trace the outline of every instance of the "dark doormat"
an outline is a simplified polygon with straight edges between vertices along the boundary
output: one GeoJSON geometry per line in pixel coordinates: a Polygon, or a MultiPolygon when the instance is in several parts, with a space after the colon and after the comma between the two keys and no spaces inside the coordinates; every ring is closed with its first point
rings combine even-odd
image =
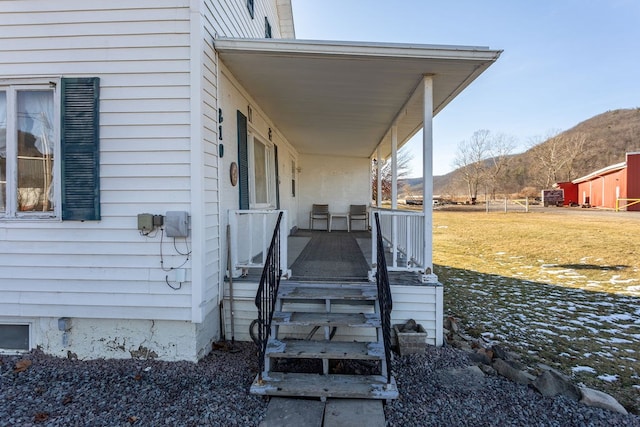
{"type": "Polygon", "coordinates": [[[369,266],[356,240],[350,233],[344,232],[313,232],[309,242],[291,267],[293,279],[316,280],[362,280],[367,278],[369,266]]]}

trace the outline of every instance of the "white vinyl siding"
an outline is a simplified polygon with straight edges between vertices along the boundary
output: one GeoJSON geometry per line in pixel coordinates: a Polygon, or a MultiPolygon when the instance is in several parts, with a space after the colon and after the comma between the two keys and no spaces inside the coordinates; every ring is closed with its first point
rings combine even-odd
{"type": "MultiPolygon", "coordinates": [[[[135,2],[120,0],[109,2],[107,11],[104,4],[74,0],[46,2],[24,0],[3,2],[3,17],[0,35],[2,77],[100,76],[101,198],[102,221],[96,222],[0,222],[0,313],[6,316],[57,316],[143,319],[192,320],[190,286],[188,281],[180,291],[173,291],[165,283],[165,275],[159,264],[159,239],[144,238],[136,231],[136,214],[144,212],[162,214],[170,210],[190,210],[190,52],[189,1],[146,0],[135,2]]],[[[177,258],[164,261],[172,265],[178,262],[177,258]]]]}
{"type": "Polygon", "coordinates": [[[212,27],[219,36],[231,37],[254,38],[264,38],[265,34],[265,16],[271,24],[273,38],[280,38],[281,34],[277,22],[279,22],[275,0],[254,0],[255,8],[254,18],[252,19],[247,8],[244,0],[205,0],[205,7],[208,12],[208,16],[212,27]]]}

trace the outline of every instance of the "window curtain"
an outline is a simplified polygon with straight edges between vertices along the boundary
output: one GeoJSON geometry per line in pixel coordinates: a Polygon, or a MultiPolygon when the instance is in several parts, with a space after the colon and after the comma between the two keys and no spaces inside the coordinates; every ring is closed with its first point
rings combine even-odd
{"type": "Polygon", "coordinates": [[[18,210],[23,211],[50,211],[54,209],[53,167],[54,157],[54,130],[52,125],[54,112],[53,101],[53,90],[19,90],[17,94],[18,156],[18,210]]]}
{"type": "Polygon", "coordinates": [[[18,99],[19,129],[24,132],[28,132],[32,134],[35,139],[34,146],[41,154],[48,155],[53,153],[53,146],[54,130],[52,125],[53,117],[53,91],[20,91],[18,99]]]}

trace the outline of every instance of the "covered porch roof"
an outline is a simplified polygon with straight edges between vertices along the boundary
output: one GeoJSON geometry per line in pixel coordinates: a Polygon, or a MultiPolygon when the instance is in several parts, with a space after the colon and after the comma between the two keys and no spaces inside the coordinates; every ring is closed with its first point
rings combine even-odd
{"type": "Polygon", "coordinates": [[[386,158],[391,152],[391,127],[396,124],[399,148],[423,126],[424,92],[420,89],[424,76],[431,76],[433,83],[433,115],[438,113],[499,57],[501,51],[483,47],[293,40],[216,38],[213,43],[222,61],[266,113],[272,118],[278,129],[301,153],[308,154],[371,157],[380,145],[382,156],[386,158]]]}

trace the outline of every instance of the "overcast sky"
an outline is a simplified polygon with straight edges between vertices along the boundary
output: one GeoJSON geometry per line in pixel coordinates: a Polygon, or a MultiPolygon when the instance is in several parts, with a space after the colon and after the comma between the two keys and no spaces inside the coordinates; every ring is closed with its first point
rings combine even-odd
{"type": "MultiPolygon", "coordinates": [[[[565,130],[593,116],[609,110],[640,107],[640,0],[405,0],[292,0],[297,39],[339,40],[483,46],[504,51],[500,59],[442,111],[434,120],[434,175],[450,172],[458,143],[469,138],[476,130],[487,129],[493,133],[504,133],[515,137],[519,145],[518,151],[524,151],[531,137],[545,134],[554,129],[565,130]]],[[[421,133],[408,146],[414,155],[411,176],[419,176],[421,172],[421,133]]]]}

